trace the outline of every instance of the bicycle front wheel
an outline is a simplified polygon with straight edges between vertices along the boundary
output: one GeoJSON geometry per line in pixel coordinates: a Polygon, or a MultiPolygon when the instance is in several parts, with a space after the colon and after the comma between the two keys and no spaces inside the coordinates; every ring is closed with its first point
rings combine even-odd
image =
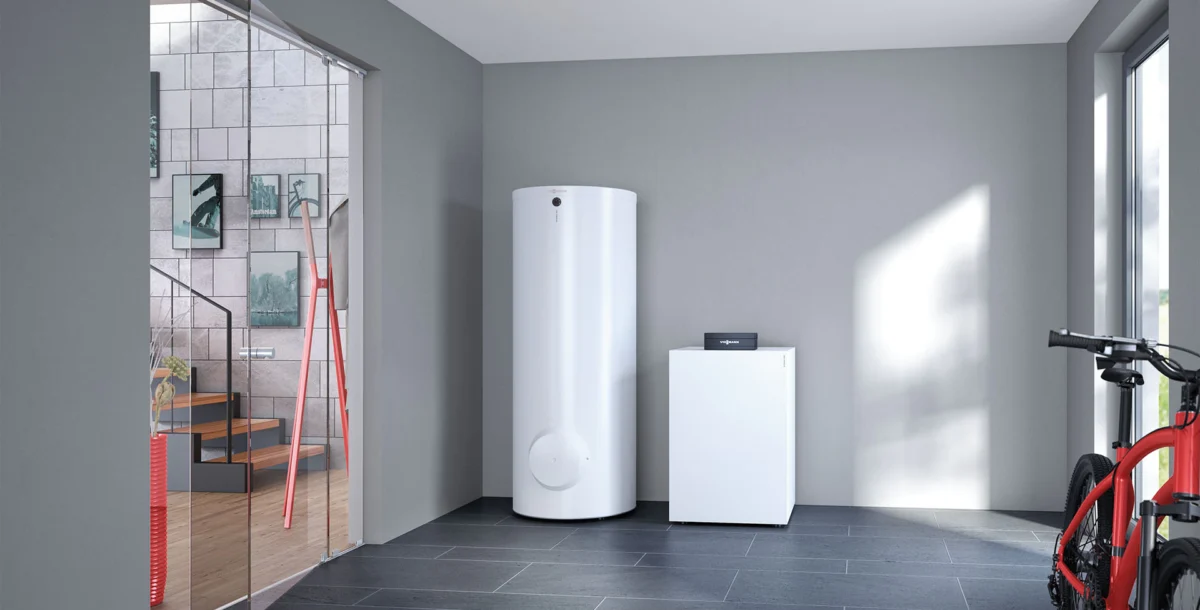
{"type": "Polygon", "coordinates": [[[1200,540],[1189,538],[1179,538],[1167,542],[1161,546],[1158,557],[1158,562],[1152,581],[1152,608],[1160,610],[1172,610],[1181,609],[1194,610],[1200,606],[1200,540]]]}

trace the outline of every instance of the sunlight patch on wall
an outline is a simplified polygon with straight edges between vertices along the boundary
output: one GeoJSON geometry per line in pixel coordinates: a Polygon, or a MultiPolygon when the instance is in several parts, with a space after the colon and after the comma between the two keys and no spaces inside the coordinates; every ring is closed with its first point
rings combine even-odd
{"type": "Polygon", "coordinates": [[[984,508],[989,501],[989,406],[987,402],[988,330],[987,269],[990,192],[987,186],[975,185],[881,245],[860,260],[856,276],[855,310],[855,463],[854,500],[857,505],[901,507],[984,508]]]}

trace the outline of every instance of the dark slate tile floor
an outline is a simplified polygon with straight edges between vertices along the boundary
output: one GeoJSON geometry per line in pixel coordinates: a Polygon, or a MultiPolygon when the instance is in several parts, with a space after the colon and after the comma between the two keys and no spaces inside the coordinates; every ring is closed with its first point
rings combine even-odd
{"type": "Polygon", "coordinates": [[[632,513],[603,521],[545,522],[512,515],[510,499],[483,498],[385,544],[368,546],[316,568],[270,608],[274,610],[330,610],[354,608],[446,610],[831,610],[835,609],[940,610],[1039,610],[1051,608],[1045,585],[1053,543],[1062,516],[1058,513],[854,508],[797,506],[788,525],[780,528],[669,523],[666,502],[640,503],[632,513]]]}

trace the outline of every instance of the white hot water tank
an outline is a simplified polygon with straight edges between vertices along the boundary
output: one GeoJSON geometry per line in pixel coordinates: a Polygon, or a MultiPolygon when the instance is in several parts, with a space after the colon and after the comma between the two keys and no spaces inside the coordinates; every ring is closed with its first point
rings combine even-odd
{"type": "Polygon", "coordinates": [[[513,506],[516,514],[543,519],[590,519],[617,515],[634,509],[636,502],[636,246],[637,194],[626,190],[598,187],[548,186],[518,189],[513,194],[513,506]]]}

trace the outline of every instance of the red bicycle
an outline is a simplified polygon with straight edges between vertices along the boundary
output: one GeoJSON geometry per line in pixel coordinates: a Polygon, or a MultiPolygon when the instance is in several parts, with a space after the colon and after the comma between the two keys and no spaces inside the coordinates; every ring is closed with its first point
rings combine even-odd
{"type": "Polygon", "coordinates": [[[1081,456],[1071,477],[1065,507],[1066,525],[1056,544],[1049,589],[1054,606],[1074,610],[1131,610],[1200,609],[1200,540],[1192,538],[1163,539],[1157,535],[1158,526],[1164,518],[1193,523],[1200,519],[1200,426],[1194,425],[1200,415],[1196,400],[1200,392],[1200,371],[1189,370],[1157,351],[1160,346],[1200,356],[1197,352],[1144,339],[1084,335],[1064,330],[1050,332],[1049,347],[1073,347],[1094,353],[1103,380],[1116,385],[1120,394],[1117,441],[1113,443],[1117,462],[1097,453],[1081,456]],[[1133,392],[1145,380],[1132,364],[1144,360],[1169,379],[1182,384],[1181,406],[1172,426],[1156,429],[1133,443],[1133,392]],[[1150,454],[1165,447],[1173,449],[1174,473],[1151,499],[1140,503],[1137,520],[1133,521],[1136,498],[1133,480],[1135,467],[1150,454]],[[1129,604],[1137,586],[1135,605],[1129,604]],[[1156,527],[1143,527],[1151,521],[1156,527]]]}

